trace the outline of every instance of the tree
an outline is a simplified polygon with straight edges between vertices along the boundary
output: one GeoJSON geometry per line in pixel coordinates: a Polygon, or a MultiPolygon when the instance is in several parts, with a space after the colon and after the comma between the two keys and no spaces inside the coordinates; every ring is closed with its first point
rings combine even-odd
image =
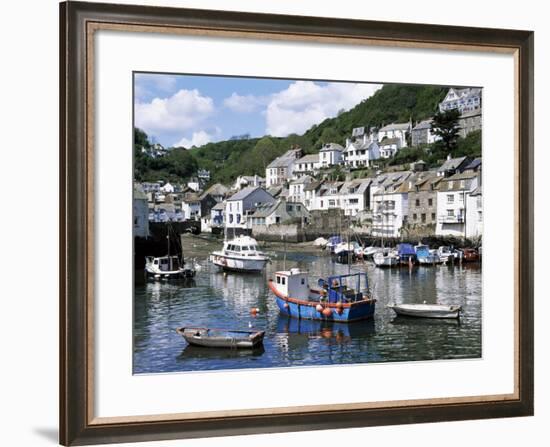
{"type": "Polygon", "coordinates": [[[452,152],[456,147],[459,134],[458,120],[460,116],[460,113],[458,109],[454,109],[443,112],[439,111],[434,115],[431,126],[434,134],[440,137],[447,151],[452,152]]]}
{"type": "Polygon", "coordinates": [[[267,166],[278,154],[277,147],[271,138],[266,136],[260,139],[253,148],[247,160],[240,160],[249,166],[250,171],[260,172],[264,172],[267,166]]]}
{"type": "Polygon", "coordinates": [[[332,127],[327,127],[323,129],[323,130],[320,137],[317,142],[316,146],[319,148],[326,144],[331,143],[338,143],[340,140],[340,134],[332,127]]]}

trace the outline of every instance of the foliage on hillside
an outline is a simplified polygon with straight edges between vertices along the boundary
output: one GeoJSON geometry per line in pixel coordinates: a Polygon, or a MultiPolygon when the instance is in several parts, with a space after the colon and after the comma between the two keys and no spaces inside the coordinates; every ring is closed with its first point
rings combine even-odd
{"type": "MultiPolygon", "coordinates": [[[[207,169],[212,173],[212,182],[229,183],[240,175],[265,175],[265,168],[274,159],[295,145],[302,147],[306,153],[317,153],[324,143],[333,142],[344,145],[346,138],[350,136],[353,128],[363,126],[367,128],[378,127],[395,122],[416,122],[433,116],[440,101],[444,98],[446,91],[444,87],[404,85],[385,85],[373,95],[351,109],[312,127],[302,135],[293,134],[283,138],[267,136],[260,138],[231,140],[212,143],[186,151],[180,148],[165,157],[154,159],[142,153],[139,148],[148,144],[147,137],[139,128],[135,132],[135,167],[137,180],[174,180],[174,176],[186,179],[194,173],[197,167],[207,169]]],[[[444,158],[441,147],[432,147],[428,153],[414,149],[406,149],[399,152],[394,164],[421,158],[429,161],[437,157],[444,158]],[[421,153],[421,157],[416,156],[421,153]]],[[[479,148],[473,141],[459,142],[456,152],[477,153],[479,148]]]]}

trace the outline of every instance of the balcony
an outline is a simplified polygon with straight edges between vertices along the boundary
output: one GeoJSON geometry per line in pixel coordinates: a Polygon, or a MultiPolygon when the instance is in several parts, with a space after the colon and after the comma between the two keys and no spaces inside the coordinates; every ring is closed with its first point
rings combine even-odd
{"type": "Polygon", "coordinates": [[[450,223],[448,224],[455,223],[464,223],[464,216],[462,215],[455,215],[451,216],[447,215],[441,215],[439,216],[438,217],[438,222],[441,223],[450,223]]]}

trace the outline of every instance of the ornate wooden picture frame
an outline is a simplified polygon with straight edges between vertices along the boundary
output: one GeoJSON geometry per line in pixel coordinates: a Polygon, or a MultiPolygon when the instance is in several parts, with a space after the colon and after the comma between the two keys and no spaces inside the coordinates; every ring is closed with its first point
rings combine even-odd
{"type": "Polygon", "coordinates": [[[533,415],[534,388],[533,349],[533,76],[533,32],[324,18],[75,2],[60,4],[60,331],[60,442],[64,445],[90,444],[310,430],[533,415]],[[515,391],[508,395],[493,395],[418,401],[400,401],[295,407],[279,410],[253,410],[195,415],[191,413],[154,415],[139,417],[96,418],[94,414],[94,242],[94,125],[93,121],[94,97],[92,86],[94,55],[94,34],[98,29],[146,33],[225,36],[242,38],[324,42],[328,43],[406,47],[447,50],[484,51],[512,54],[515,59],[516,80],[515,231],[515,391]]]}

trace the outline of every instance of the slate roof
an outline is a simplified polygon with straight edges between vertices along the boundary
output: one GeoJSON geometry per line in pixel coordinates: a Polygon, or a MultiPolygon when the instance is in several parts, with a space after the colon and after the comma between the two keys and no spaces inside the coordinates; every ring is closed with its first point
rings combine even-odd
{"type": "Polygon", "coordinates": [[[433,120],[431,119],[427,120],[424,120],[417,124],[413,129],[414,130],[412,131],[417,130],[431,129],[431,124],[433,120]]]}
{"type": "Polygon", "coordinates": [[[391,130],[408,130],[409,128],[409,123],[393,123],[382,127],[379,131],[379,132],[383,132],[391,130]]]}
{"type": "Polygon", "coordinates": [[[208,194],[213,195],[224,195],[228,193],[230,189],[220,183],[216,183],[212,185],[202,194],[201,198],[204,197],[208,194]]]}
{"type": "Polygon", "coordinates": [[[460,173],[444,179],[443,178],[439,185],[439,191],[463,191],[469,189],[469,184],[471,180],[477,177],[478,173],[460,173]],[[465,181],[463,186],[461,186],[461,181],[465,181]]]}
{"type": "Polygon", "coordinates": [[[465,155],[464,157],[454,158],[446,160],[441,167],[438,168],[438,172],[442,172],[456,169],[465,161],[467,157],[465,155]]]}
{"type": "Polygon", "coordinates": [[[245,199],[247,197],[255,191],[262,188],[253,186],[251,187],[246,187],[242,189],[227,199],[227,200],[232,201],[236,201],[245,199]]]}
{"type": "Polygon", "coordinates": [[[296,162],[297,159],[296,154],[302,149],[291,149],[279,157],[275,158],[266,168],[271,168],[288,167],[292,162],[296,162]]]}
{"type": "Polygon", "coordinates": [[[334,143],[327,143],[321,148],[320,152],[327,151],[334,151],[334,150],[342,152],[344,149],[340,144],[334,143]]]}
{"type": "Polygon", "coordinates": [[[477,169],[482,163],[482,159],[479,157],[471,161],[464,169],[466,170],[470,170],[477,169]]]}
{"type": "Polygon", "coordinates": [[[304,186],[304,191],[311,191],[316,189],[324,182],[320,181],[314,181],[304,186]]]}
{"type": "Polygon", "coordinates": [[[365,179],[355,179],[351,181],[344,182],[343,186],[341,187],[340,192],[344,194],[349,194],[351,190],[357,189],[351,194],[363,194],[368,188],[372,182],[372,179],[367,178],[365,179]]]}
{"type": "Polygon", "coordinates": [[[290,182],[290,184],[308,184],[312,182],[313,180],[314,179],[310,176],[308,175],[304,175],[290,182]]]}
{"type": "Polygon", "coordinates": [[[309,154],[302,157],[295,162],[296,164],[305,163],[317,163],[319,160],[319,155],[318,153],[316,154],[309,154]]]}

